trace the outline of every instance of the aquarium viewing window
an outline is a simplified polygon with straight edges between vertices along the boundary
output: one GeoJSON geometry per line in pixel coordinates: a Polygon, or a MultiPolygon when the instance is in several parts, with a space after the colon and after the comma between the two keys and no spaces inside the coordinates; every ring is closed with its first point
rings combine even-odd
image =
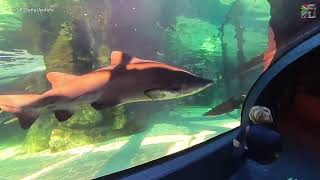
{"type": "Polygon", "coordinates": [[[131,168],[172,154],[199,144],[239,126],[242,105],[248,91],[254,82],[267,66],[273,55],[272,46],[272,30],[269,26],[270,6],[266,0],[206,0],[200,3],[196,0],[163,0],[159,1],[141,0],[76,0],[70,1],[0,0],[0,134],[0,179],[84,179],[91,179],[131,168]]]}

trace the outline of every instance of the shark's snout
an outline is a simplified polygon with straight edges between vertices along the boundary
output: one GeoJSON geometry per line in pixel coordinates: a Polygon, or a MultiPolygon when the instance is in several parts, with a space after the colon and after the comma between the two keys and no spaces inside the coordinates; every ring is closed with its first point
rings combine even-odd
{"type": "Polygon", "coordinates": [[[201,78],[200,83],[199,81],[200,86],[201,86],[205,88],[209,87],[210,86],[214,83],[212,80],[201,78]]]}
{"type": "Polygon", "coordinates": [[[189,88],[189,92],[192,94],[199,92],[207,88],[213,84],[214,82],[211,80],[199,77],[197,77],[193,79],[192,82],[190,82],[188,86],[189,88]]]}
{"type": "Polygon", "coordinates": [[[197,78],[197,80],[192,83],[193,88],[195,88],[201,90],[202,90],[212,85],[213,83],[213,81],[208,79],[201,78],[197,78]]]}

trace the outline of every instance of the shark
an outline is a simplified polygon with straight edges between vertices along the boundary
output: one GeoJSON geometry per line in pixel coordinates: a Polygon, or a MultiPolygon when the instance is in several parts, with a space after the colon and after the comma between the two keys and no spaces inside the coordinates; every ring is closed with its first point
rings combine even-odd
{"type": "Polygon", "coordinates": [[[18,120],[22,129],[28,129],[39,117],[41,113],[53,113],[59,122],[63,122],[71,118],[76,110],[82,106],[90,105],[98,111],[104,109],[130,103],[145,101],[154,101],[172,99],[193,95],[207,88],[213,84],[212,80],[202,78],[185,70],[158,61],[139,59],[121,51],[113,51],[111,54],[111,65],[85,74],[79,75],[68,74],[60,72],[50,72],[46,74],[46,78],[51,84],[51,89],[41,94],[16,94],[0,95],[0,107],[1,111],[12,113],[18,120]]]}
{"type": "Polygon", "coordinates": [[[204,116],[216,116],[224,114],[229,113],[236,109],[241,109],[243,103],[244,103],[246,96],[244,95],[239,96],[241,97],[235,98],[237,97],[232,97],[220,104],[214,107],[210,110],[207,112],[202,115],[204,116]]]}

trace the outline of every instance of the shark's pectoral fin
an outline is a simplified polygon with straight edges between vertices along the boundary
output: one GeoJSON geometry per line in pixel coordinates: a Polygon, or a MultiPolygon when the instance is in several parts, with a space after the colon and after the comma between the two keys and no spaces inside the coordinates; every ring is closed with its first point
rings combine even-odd
{"type": "Polygon", "coordinates": [[[113,100],[115,101],[102,102],[96,101],[98,102],[93,102],[91,105],[94,109],[99,110],[101,110],[107,108],[113,107],[118,105],[119,103],[119,101],[113,100]]]}
{"type": "Polygon", "coordinates": [[[31,126],[39,116],[39,113],[34,111],[25,111],[27,112],[23,112],[15,113],[15,115],[18,119],[21,127],[23,129],[27,129],[31,127],[31,126]]]}
{"type": "Polygon", "coordinates": [[[166,91],[158,89],[151,89],[144,92],[144,94],[149,98],[152,100],[155,100],[162,99],[166,97],[166,91]]]}
{"type": "Polygon", "coordinates": [[[63,122],[67,120],[72,117],[74,113],[66,110],[58,110],[54,112],[55,116],[59,122],[63,122]]]}

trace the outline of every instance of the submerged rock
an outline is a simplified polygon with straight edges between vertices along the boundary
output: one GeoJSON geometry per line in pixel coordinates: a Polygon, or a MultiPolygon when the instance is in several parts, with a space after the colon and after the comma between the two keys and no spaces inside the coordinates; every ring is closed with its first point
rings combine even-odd
{"type": "Polygon", "coordinates": [[[113,129],[121,129],[125,126],[127,119],[125,115],[125,110],[124,106],[118,106],[120,107],[113,108],[112,113],[114,122],[113,125],[113,129]]]}
{"type": "Polygon", "coordinates": [[[45,115],[47,116],[40,117],[32,126],[29,130],[26,136],[24,144],[24,151],[27,153],[32,153],[37,152],[48,149],[49,147],[49,141],[51,134],[52,130],[58,125],[58,122],[53,115],[45,115]]]}
{"type": "Polygon", "coordinates": [[[103,137],[100,133],[105,131],[102,120],[102,114],[89,107],[85,107],[80,110],[76,111],[74,115],[68,120],[59,124],[57,128],[52,131],[49,142],[50,148],[53,151],[59,151],[68,149],[83,145],[90,144],[97,142],[97,137],[103,137]]]}
{"type": "Polygon", "coordinates": [[[102,123],[102,117],[101,113],[93,109],[92,107],[88,106],[89,107],[84,107],[77,111],[75,113],[70,119],[66,121],[61,123],[60,126],[64,126],[70,128],[87,128],[97,126],[102,123]]]}
{"type": "Polygon", "coordinates": [[[126,117],[124,114],[124,107],[119,107],[111,109],[105,110],[107,112],[102,113],[95,110],[91,107],[85,107],[84,109],[77,111],[73,117],[65,122],[59,123],[58,127],[53,130],[50,137],[49,144],[51,151],[54,152],[61,151],[85,145],[92,144],[104,141],[108,139],[115,138],[126,134],[123,128],[126,123],[126,117]],[[103,113],[107,113],[104,117],[103,113]]]}
{"type": "Polygon", "coordinates": [[[51,134],[49,144],[51,152],[56,152],[65,150],[89,144],[100,142],[104,139],[106,131],[106,128],[103,127],[79,129],[73,129],[61,127],[58,128],[53,130],[51,134]]]}

